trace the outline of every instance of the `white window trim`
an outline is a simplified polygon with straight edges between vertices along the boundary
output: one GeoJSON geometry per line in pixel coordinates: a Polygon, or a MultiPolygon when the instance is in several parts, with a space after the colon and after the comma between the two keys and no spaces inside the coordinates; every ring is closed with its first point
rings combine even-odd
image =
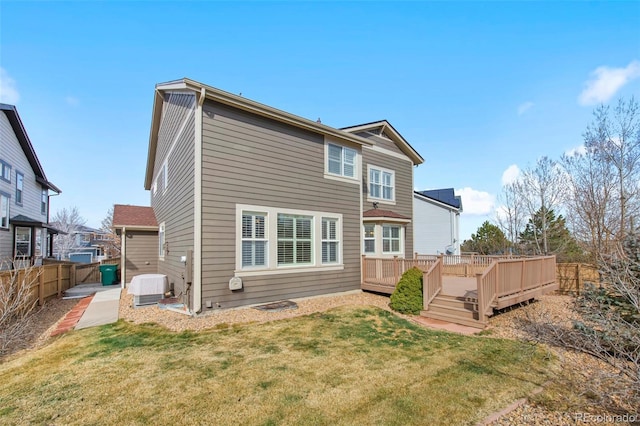
{"type": "Polygon", "coordinates": [[[378,245],[376,239],[378,234],[376,229],[377,227],[375,223],[364,223],[363,226],[363,236],[362,249],[364,254],[367,255],[375,255],[378,248],[378,245]],[[374,234],[372,238],[370,237],[366,237],[366,232],[365,227],[368,225],[372,226],[375,228],[373,230],[374,234]],[[374,251],[370,252],[366,252],[366,246],[365,242],[367,241],[373,241],[374,243],[374,251]]]}
{"type": "Polygon", "coordinates": [[[10,227],[9,220],[10,222],[10,196],[0,191],[0,208],[1,210],[4,204],[5,209],[4,211],[0,210],[0,229],[8,230],[10,227]],[[6,220],[6,226],[1,226],[1,220],[4,216],[6,220]]]}
{"type": "Polygon", "coordinates": [[[15,257],[31,257],[33,253],[33,248],[31,243],[33,235],[32,236],[33,230],[31,227],[26,227],[16,226],[14,232],[14,249],[15,257]],[[28,248],[28,254],[18,254],[18,239],[17,237],[20,230],[28,230],[28,240],[26,241],[28,248]]]}
{"type": "Polygon", "coordinates": [[[24,204],[24,174],[16,170],[15,189],[15,204],[21,206],[25,205],[24,204]],[[18,194],[20,194],[20,200],[18,200],[18,194]]]}
{"type": "Polygon", "coordinates": [[[48,192],[46,188],[42,188],[41,191],[41,202],[40,200],[41,214],[46,216],[49,205],[48,201],[48,192]]]}
{"type": "Polygon", "coordinates": [[[332,140],[325,138],[324,143],[324,178],[331,179],[354,184],[360,184],[361,178],[361,154],[357,148],[350,147],[332,140]],[[345,176],[332,173],[329,172],[329,144],[343,148],[351,149],[355,151],[355,156],[354,177],[345,176]]]}
{"type": "MultiPolygon", "coordinates": [[[[330,229],[331,228],[327,227],[327,232],[325,239],[323,235],[320,235],[321,243],[321,250],[324,243],[332,244],[335,243],[336,247],[337,257],[335,261],[328,260],[326,261],[322,261],[322,252],[321,255],[321,263],[324,265],[337,264],[339,260],[342,249],[342,244],[340,244],[340,240],[338,237],[338,230],[339,224],[337,219],[333,217],[320,217],[321,225],[325,220],[327,223],[336,222],[336,234],[334,240],[330,236],[330,229]]],[[[322,233],[322,226],[321,231],[322,233]]]]}
{"type": "MultiPolygon", "coordinates": [[[[396,224],[390,224],[382,223],[381,226],[381,251],[383,255],[400,255],[404,254],[404,227],[400,225],[396,224]],[[398,241],[399,251],[390,251],[384,252],[384,232],[383,230],[385,226],[399,228],[398,237],[398,241]]],[[[394,240],[396,238],[388,238],[394,240]]]]}
{"type": "Polygon", "coordinates": [[[159,260],[163,261],[165,260],[166,250],[166,231],[165,222],[161,222],[163,223],[159,224],[158,231],[158,256],[159,260]]]}
{"type": "Polygon", "coordinates": [[[309,272],[316,271],[325,271],[344,270],[343,253],[341,249],[344,244],[343,235],[343,215],[338,213],[300,210],[250,205],[236,204],[236,249],[235,276],[241,277],[309,272]],[[305,265],[277,265],[277,216],[280,214],[306,216],[312,217],[312,263],[305,265]],[[267,243],[267,265],[263,267],[242,267],[242,218],[243,212],[257,212],[264,213],[266,217],[267,243]],[[322,218],[337,219],[337,238],[339,246],[337,263],[322,263],[322,218]]]}
{"type": "Polygon", "coordinates": [[[387,258],[391,258],[395,256],[402,257],[405,255],[406,230],[406,222],[398,222],[391,220],[386,220],[383,222],[365,222],[365,224],[374,224],[375,226],[374,230],[375,252],[367,253],[364,252],[364,223],[362,230],[363,239],[361,243],[362,245],[362,254],[367,256],[387,258]],[[382,228],[384,225],[391,226],[400,226],[400,242],[399,244],[400,252],[383,252],[383,232],[382,228]]]}
{"type": "Polygon", "coordinates": [[[369,164],[367,167],[367,201],[377,201],[381,203],[392,205],[396,205],[396,194],[395,171],[388,169],[369,164]],[[381,197],[371,197],[370,184],[371,184],[370,179],[372,169],[380,172],[380,191],[381,197]],[[386,199],[382,197],[384,187],[383,183],[382,174],[387,173],[391,174],[392,199],[386,199]]]}
{"type": "Polygon", "coordinates": [[[240,240],[240,265],[243,270],[249,270],[262,269],[266,267],[269,263],[269,240],[268,242],[269,230],[268,215],[266,212],[258,211],[242,211],[240,218],[241,221],[240,226],[240,233],[241,231],[240,240]],[[259,242],[265,242],[266,249],[265,256],[265,261],[266,265],[242,265],[242,245],[244,241],[259,242]],[[253,236],[249,238],[242,235],[242,216],[245,214],[256,216],[260,215],[265,217],[265,238],[257,238],[253,236]]]}
{"type": "Polygon", "coordinates": [[[162,166],[163,186],[163,194],[166,193],[168,186],[168,162],[166,159],[162,166]]]}

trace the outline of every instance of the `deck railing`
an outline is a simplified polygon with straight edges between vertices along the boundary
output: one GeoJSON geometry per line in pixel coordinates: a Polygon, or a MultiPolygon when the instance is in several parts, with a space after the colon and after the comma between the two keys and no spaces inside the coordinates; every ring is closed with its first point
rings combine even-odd
{"type": "Polygon", "coordinates": [[[491,314],[492,309],[504,307],[527,300],[543,293],[557,288],[556,277],[556,267],[555,256],[545,256],[533,258],[510,259],[497,260],[483,273],[477,275],[478,307],[481,321],[486,321],[486,316],[491,314]]]}
{"type": "Polygon", "coordinates": [[[428,306],[437,295],[441,292],[442,288],[443,262],[443,258],[439,257],[423,275],[423,306],[424,310],[428,310],[428,306]]]}
{"type": "MultiPolygon", "coordinates": [[[[475,277],[479,273],[483,272],[496,260],[520,258],[518,256],[508,255],[478,255],[473,254],[469,255],[443,255],[443,271],[444,275],[452,276],[471,277],[475,277]]],[[[435,261],[439,255],[427,255],[415,253],[413,259],[426,259],[435,261]]]]}
{"type": "Polygon", "coordinates": [[[436,261],[438,257],[418,259],[405,259],[397,257],[389,258],[375,258],[362,256],[362,288],[367,290],[387,292],[391,293],[400,279],[403,273],[415,266],[422,270],[428,270],[436,261]]]}

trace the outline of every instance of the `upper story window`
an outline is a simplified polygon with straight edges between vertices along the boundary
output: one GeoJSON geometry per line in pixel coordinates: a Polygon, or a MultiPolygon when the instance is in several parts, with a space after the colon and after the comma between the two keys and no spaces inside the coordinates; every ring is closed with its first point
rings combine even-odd
{"type": "Polygon", "coordinates": [[[4,194],[5,193],[0,193],[0,229],[9,229],[9,199],[8,195],[4,194]]]}
{"type": "Polygon", "coordinates": [[[11,182],[11,166],[7,163],[2,160],[0,160],[0,179],[1,179],[7,182],[11,182]]]}
{"type": "Polygon", "coordinates": [[[393,202],[395,201],[395,174],[393,170],[388,170],[373,166],[369,166],[369,198],[393,202]]]}
{"type": "Polygon", "coordinates": [[[350,148],[330,143],[327,143],[327,167],[326,169],[328,174],[338,176],[354,179],[357,179],[357,161],[358,157],[357,152],[355,149],[350,148]]]}
{"type": "Polygon", "coordinates": [[[22,173],[16,172],[16,192],[15,203],[18,205],[22,205],[23,201],[23,192],[24,180],[24,176],[22,173]]]}
{"type": "Polygon", "coordinates": [[[47,214],[48,194],[47,189],[43,188],[41,192],[41,214],[45,215],[47,214]]]}

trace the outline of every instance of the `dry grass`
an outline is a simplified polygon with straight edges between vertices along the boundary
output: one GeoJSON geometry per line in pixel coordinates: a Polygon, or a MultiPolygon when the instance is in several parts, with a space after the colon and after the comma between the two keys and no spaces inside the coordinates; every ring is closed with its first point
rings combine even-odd
{"type": "Polygon", "coordinates": [[[174,333],[152,324],[134,325],[121,321],[116,324],[68,333],[47,346],[0,365],[0,424],[253,424],[257,425],[288,424],[472,424],[528,393],[547,379],[551,361],[546,352],[533,345],[504,339],[464,336],[427,330],[386,311],[372,307],[341,307],[327,312],[269,323],[234,326],[219,325],[216,330],[174,333]]]}

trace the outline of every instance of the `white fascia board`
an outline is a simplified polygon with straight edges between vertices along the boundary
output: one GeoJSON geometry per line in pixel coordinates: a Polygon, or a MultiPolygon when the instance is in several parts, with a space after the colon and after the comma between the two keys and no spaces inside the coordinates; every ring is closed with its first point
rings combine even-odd
{"type": "Polygon", "coordinates": [[[431,203],[440,207],[446,209],[453,211],[459,212],[462,210],[455,207],[439,201],[422,195],[415,192],[414,193],[414,198],[422,201],[431,203]]]}

